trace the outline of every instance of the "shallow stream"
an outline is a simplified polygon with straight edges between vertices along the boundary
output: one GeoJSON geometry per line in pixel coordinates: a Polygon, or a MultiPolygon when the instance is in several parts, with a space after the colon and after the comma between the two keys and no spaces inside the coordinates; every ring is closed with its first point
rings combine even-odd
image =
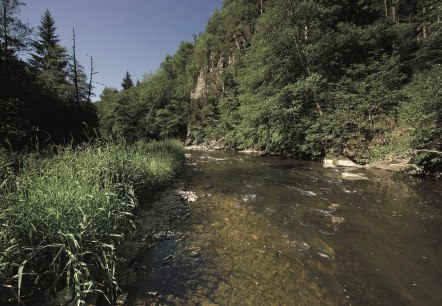
{"type": "Polygon", "coordinates": [[[367,179],[347,180],[342,175],[343,170],[324,169],[319,163],[259,157],[230,152],[191,152],[189,162],[194,171],[189,188],[197,193],[199,201],[189,204],[190,214],[178,237],[167,241],[150,251],[144,261],[147,271],[134,292],[138,304],[197,305],[442,305],[442,182],[397,179],[389,171],[358,169],[353,171],[367,179]]]}

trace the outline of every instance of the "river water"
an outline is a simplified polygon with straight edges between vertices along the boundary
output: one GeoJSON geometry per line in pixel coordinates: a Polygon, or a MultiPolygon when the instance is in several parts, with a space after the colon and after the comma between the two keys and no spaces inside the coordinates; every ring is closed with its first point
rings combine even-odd
{"type": "Polygon", "coordinates": [[[136,289],[137,304],[200,305],[442,305],[442,183],[434,181],[417,181],[397,178],[389,171],[358,169],[352,171],[367,179],[350,181],[342,176],[343,169],[334,170],[324,169],[320,163],[259,157],[230,152],[191,152],[188,161],[195,171],[188,186],[200,196],[197,202],[189,204],[190,216],[181,227],[181,235],[164,243],[152,250],[144,262],[149,271],[136,289]]]}

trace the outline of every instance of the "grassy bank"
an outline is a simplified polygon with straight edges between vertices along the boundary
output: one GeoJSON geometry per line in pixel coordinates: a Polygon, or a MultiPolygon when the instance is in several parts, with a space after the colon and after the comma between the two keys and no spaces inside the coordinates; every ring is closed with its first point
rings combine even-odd
{"type": "Polygon", "coordinates": [[[64,288],[72,288],[76,299],[82,300],[89,291],[102,291],[109,297],[114,296],[116,288],[115,268],[118,260],[118,249],[123,245],[125,234],[134,228],[131,221],[132,212],[137,205],[136,191],[148,188],[153,190],[171,181],[183,167],[184,157],[182,145],[176,141],[145,143],[140,142],[133,145],[119,143],[92,145],[77,150],[63,149],[56,155],[48,158],[40,158],[30,155],[21,158],[19,170],[11,171],[9,160],[3,152],[0,156],[0,175],[2,186],[0,196],[0,303],[15,302],[37,296],[48,298],[64,288]]]}

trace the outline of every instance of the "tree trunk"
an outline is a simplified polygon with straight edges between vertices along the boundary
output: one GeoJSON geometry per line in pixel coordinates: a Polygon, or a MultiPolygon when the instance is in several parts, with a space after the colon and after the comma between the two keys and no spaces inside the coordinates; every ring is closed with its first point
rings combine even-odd
{"type": "Polygon", "coordinates": [[[387,0],[384,0],[384,6],[385,16],[388,17],[388,7],[387,0]]]}
{"type": "Polygon", "coordinates": [[[7,7],[6,3],[3,3],[3,25],[2,23],[3,28],[4,42],[3,50],[4,54],[3,53],[4,58],[3,59],[5,63],[6,70],[5,71],[6,76],[8,76],[9,69],[8,60],[8,46],[9,42],[8,33],[7,8],[7,7]]]}
{"type": "MultiPolygon", "coordinates": [[[[313,100],[317,109],[319,113],[320,117],[324,116],[323,115],[322,109],[319,103],[317,98],[317,94],[315,89],[314,87],[310,87],[310,89],[313,95],[313,100]]],[[[309,77],[311,74],[311,72],[308,66],[307,66],[306,70],[309,77]]]]}
{"type": "Polygon", "coordinates": [[[392,0],[392,4],[391,8],[392,18],[394,21],[398,21],[398,10],[399,0],[392,0]]]}
{"type": "Polygon", "coordinates": [[[93,75],[97,73],[97,72],[94,71],[94,63],[93,58],[94,57],[90,56],[90,75],[88,87],[87,102],[88,103],[92,102],[91,101],[92,87],[93,79],[93,75]]]}
{"type": "Polygon", "coordinates": [[[7,49],[8,42],[7,27],[7,10],[6,3],[3,3],[3,24],[4,42],[4,55],[6,59],[7,49]]]}
{"type": "Polygon", "coordinates": [[[75,31],[73,28],[73,56],[74,74],[73,78],[74,82],[74,95],[75,99],[76,107],[79,107],[79,98],[78,79],[77,67],[76,52],[76,44],[75,31]]]}

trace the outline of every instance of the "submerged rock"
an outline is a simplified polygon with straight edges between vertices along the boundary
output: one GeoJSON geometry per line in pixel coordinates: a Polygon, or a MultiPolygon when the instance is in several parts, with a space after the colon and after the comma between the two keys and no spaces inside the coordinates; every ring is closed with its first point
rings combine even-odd
{"type": "Polygon", "coordinates": [[[259,150],[253,149],[243,149],[245,150],[241,150],[237,152],[241,153],[255,155],[263,155],[263,152],[259,150]]]}
{"type": "Polygon", "coordinates": [[[346,220],[343,217],[331,216],[331,220],[333,224],[339,224],[344,222],[346,220]]]}
{"type": "Polygon", "coordinates": [[[327,254],[320,252],[317,253],[320,257],[325,258],[329,260],[331,260],[331,259],[327,254]]]}
{"type": "Polygon", "coordinates": [[[175,256],[171,255],[169,255],[164,258],[163,259],[163,265],[165,265],[169,263],[173,258],[175,256]]]}
{"type": "Polygon", "coordinates": [[[368,178],[359,173],[344,172],[342,173],[341,174],[342,178],[348,180],[369,180],[368,178]]]}
{"type": "Polygon", "coordinates": [[[334,211],[340,207],[340,205],[335,203],[332,203],[328,208],[333,211],[334,211]]]}
{"type": "Polygon", "coordinates": [[[182,200],[192,203],[197,201],[198,199],[198,197],[195,192],[191,191],[177,191],[177,193],[176,194],[180,196],[182,200]]]}
{"type": "Polygon", "coordinates": [[[116,301],[116,305],[125,305],[127,301],[127,297],[128,295],[129,294],[126,293],[122,294],[118,296],[116,301]]]}

